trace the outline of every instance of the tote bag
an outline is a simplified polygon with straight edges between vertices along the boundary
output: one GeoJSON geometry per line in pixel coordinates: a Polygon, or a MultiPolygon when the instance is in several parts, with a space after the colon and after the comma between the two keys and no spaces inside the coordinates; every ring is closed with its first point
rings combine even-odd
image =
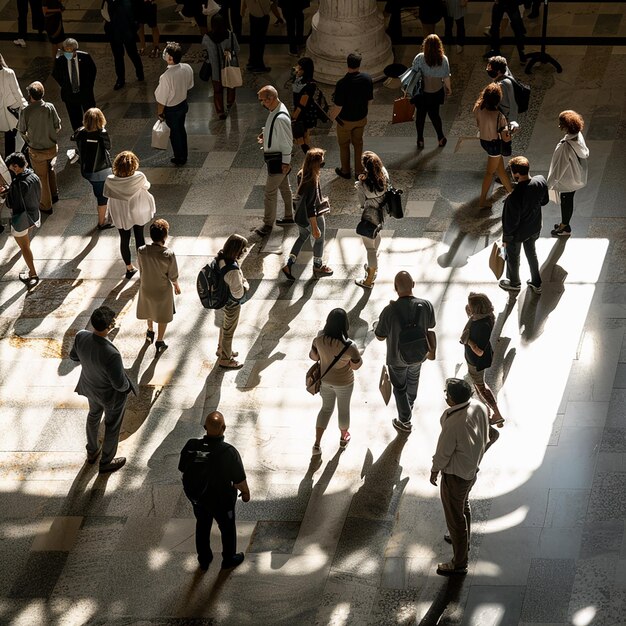
{"type": "Polygon", "coordinates": [[[157,120],[152,129],[152,143],[151,141],[152,148],[164,150],[167,149],[170,135],[170,129],[165,122],[161,120],[157,120]]]}
{"type": "MultiPolygon", "coordinates": [[[[234,88],[241,87],[243,83],[241,71],[239,67],[231,65],[232,59],[231,51],[226,51],[225,52],[225,64],[221,71],[221,82],[224,88],[234,88]]],[[[232,34],[231,36],[231,49],[232,51],[232,34]]]]}

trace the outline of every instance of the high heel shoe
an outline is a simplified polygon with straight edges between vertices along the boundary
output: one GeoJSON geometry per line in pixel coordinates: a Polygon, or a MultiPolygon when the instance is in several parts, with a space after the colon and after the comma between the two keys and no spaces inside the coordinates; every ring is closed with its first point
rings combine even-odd
{"type": "Polygon", "coordinates": [[[157,355],[159,355],[163,353],[168,347],[168,345],[163,341],[156,341],[155,344],[156,351],[157,355]]]}
{"type": "Polygon", "coordinates": [[[146,333],[146,339],[151,345],[154,341],[155,335],[155,332],[151,330],[147,330],[146,333]]]}
{"type": "Polygon", "coordinates": [[[444,137],[440,139],[438,143],[439,147],[445,147],[445,146],[447,143],[447,139],[448,138],[444,137]]]}

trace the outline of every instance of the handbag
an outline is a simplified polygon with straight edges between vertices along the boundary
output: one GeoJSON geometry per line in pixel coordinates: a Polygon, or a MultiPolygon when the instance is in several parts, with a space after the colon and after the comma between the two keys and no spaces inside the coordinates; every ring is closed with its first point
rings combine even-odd
{"type": "Polygon", "coordinates": [[[151,144],[152,148],[164,150],[167,149],[170,135],[170,129],[165,122],[161,120],[157,120],[152,129],[152,139],[151,144]]]}
{"type": "Polygon", "coordinates": [[[415,111],[415,106],[405,94],[403,97],[394,100],[392,116],[392,124],[403,123],[412,121],[415,111]]]}
{"type": "Polygon", "coordinates": [[[201,81],[207,82],[211,80],[212,76],[212,70],[211,63],[206,59],[205,59],[199,71],[199,77],[201,81]]]}
{"type": "Polygon", "coordinates": [[[489,259],[489,267],[494,274],[496,279],[500,279],[504,271],[505,263],[506,248],[503,247],[499,241],[493,243],[489,259]]]}
{"type": "Polygon", "coordinates": [[[333,360],[323,373],[321,373],[321,366],[319,361],[316,361],[309,369],[306,374],[306,389],[311,395],[315,395],[320,391],[322,379],[335,365],[352,344],[352,342],[348,341],[340,352],[333,360]]]}
{"type": "Polygon", "coordinates": [[[392,391],[392,387],[386,366],[383,364],[379,384],[379,389],[383,398],[385,405],[388,405],[390,400],[392,391]]]}
{"type": "Polygon", "coordinates": [[[356,233],[364,237],[368,238],[373,239],[377,236],[381,229],[383,225],[376,225],[369,221],[364,219],[361,219],[356,228],[356,233]]]}
{"type": "Polygon", "coordinates": [[[396,219],[401,219],[404,215],[401,198],[403,191],[390,186],[385,193],[384,204],[388,214],[396,219]]]}
{"type": "Polygon", "coordinates": [[[500,152],[502,156],[506,157],[511,156],[512,152],[512,137],[510,132],[508,120],[500,114],[498,117],[498,133],[500,140],[500,152]],[[505,124],[501,125],[501,117],[504,121],[505,124]]]}
{"type": "Polygon", "coordinates": [[[225,57],[225,64],[221,71],[221,82],[224,88],[234,88],[241,87],[243,83],[241,71],[239,67],[231,65],[233,54],[233,44],[232,31],[230,37],[230,50],[225,51],[224,55],[225,57]]]}
{"type": "Polygon", "coordinates": [[[9,113],[17,119],[19,119],[20,111],[20,109],[18,108],[11,107],[7,106],[7,109],[9,113]]]}
{"type": "MultiPolygon", "coordinates": [[[[277,174],[282,174],[282,152],[276,152],[266,151],[264,154],[264,159],[267,166],[268,174],[276,175],[277,174]]],[[[277,118],[281,115],[289,116],[283,111],[279,111],[272,120],[269,132],[267,145],[268,149],[271,147],[274,124],[277,118]]]]}

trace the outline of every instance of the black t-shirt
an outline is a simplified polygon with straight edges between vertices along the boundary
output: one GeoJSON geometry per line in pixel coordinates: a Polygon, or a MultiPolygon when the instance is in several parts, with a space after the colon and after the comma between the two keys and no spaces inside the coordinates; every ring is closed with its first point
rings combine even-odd
{"type": "Polygon", "coordinates": [[[333,102],[342,109],[338,117],[342,120],[349,121],[357,121],[367,117],[369,101],[373,99],[373,83],[371,78],[367,73],[359,72],[348,72],[344,77],[337,82],[333,98],[333,102]]]}
{"type": "Polygon", "coordinates": [[[489,317],[473,321],[470,326],[469,337],[483,352],[483,356],[479,356],[473,352],[469,345],[465,344],[465,355],[466,361],[480,371],[491,366],[493,357],[493,352],[490,340],[493,324],[489,317]]]}
{"type": "Polygon", "coordinates": [[[237,492],[233,485],[243,482],[246,478],[241,458],[237,450],[233,446],[224,443],[224,437],[213,437],[205,436],[200,439],[189,439],[181,452],[178,468],[180,472],[185,472],[188,464],[194,457],[187,452],[202,450],[214,453],[221,448],[227,448],[215,457],[215,478],[214,487],[211,493],[207,494],[207,504],[222,508],[231,509],[236,502],[237,492]]]}

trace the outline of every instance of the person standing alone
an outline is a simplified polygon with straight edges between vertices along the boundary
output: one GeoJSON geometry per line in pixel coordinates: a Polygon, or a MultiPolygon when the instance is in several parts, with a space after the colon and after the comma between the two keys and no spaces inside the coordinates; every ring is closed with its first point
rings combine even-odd
{"type": "Polygon", "coordinates": [[[163,58],[167,63],[168,67],[159,79],[159,83],[155,91],[155,98],[157,102],[157,115],[160,120],[164,121],[170,129],[170,140],[174,155],[170,162],[176,165],[183,165],[187,162],[188,154],[187,135],[185,127],[185,121],[188,110],[187,95],[189,90],[194,87],[193,71],[190,65],[186,63],[180,63],[182,56],[182,50],[180,44],[173,42],[169,42],[163,52],[163,58]]]}

